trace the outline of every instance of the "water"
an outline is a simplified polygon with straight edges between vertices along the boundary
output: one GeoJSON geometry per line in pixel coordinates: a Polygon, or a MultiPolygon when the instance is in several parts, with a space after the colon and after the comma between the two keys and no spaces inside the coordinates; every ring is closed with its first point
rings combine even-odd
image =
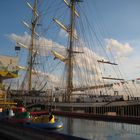
{"type": "Polygon", "coordinates": [[[123,123],[108,122],[100,121],[89,120],[83,119],[72,118],[62,117],[58,117],[63,121],[64,125],[63,129],[59,130],[60,133],[69,134],[75,136],[77,136],[93,140],[140,140],[140,125],[135,125],[123,123]]]}

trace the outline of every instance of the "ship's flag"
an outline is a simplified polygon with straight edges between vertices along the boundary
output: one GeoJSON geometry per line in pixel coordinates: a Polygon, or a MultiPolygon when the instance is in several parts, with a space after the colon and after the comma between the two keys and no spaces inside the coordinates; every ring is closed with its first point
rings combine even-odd
{"type": "Polygon", "coordinates": [[[20,51],[21,47],[20,49],[20,46],[15,46],[15,50],[18,51],[20,51]]]}

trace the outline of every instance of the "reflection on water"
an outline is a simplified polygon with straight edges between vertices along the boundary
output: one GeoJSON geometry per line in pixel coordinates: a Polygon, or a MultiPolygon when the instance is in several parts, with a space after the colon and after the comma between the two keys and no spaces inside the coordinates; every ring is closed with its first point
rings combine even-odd
{"type": "Polygon", "coordinates": [[[79,119],[73,118],[61,117],[62,120],[64,124],[64,128],[59,132],[62,133],[68,134],[85,138],[93,140],[140,140],[140,125],[136,125],[121,123],[110,122],[98,121],[91,120],[79,119]]]}

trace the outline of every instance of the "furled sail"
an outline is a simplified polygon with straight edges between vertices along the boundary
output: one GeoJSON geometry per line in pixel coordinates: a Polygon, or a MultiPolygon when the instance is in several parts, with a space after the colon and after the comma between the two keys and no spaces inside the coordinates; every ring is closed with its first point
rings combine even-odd
{"type": "Polygon", "coordinates": [[[54,59],[58,59],[62,61],[62,62],[66,62],[66,58],[62,55],[58,53],[57,52],[52,50],[53,51],[51,51],[54,56],[55,56],[54,59]]]}

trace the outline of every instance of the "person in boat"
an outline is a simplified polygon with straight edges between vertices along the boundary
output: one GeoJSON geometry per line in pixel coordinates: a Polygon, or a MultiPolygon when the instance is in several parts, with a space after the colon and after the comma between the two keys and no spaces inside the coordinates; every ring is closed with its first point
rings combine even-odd
{"type": "Polygon", "coordinates": [[[52,122],[53,124],[54,120],[54,116],[52,112],[51,107],[49,109],[49,122],[52,122]]]}
{"type": "Polygon", "coordinates": [[[49,116],[49,122],[54,123],[54,116],[55,115],[51,114],[49,116]]]}
{"type": "Polygon", "coordinates": [[[49,120],[50,122],[53,117],[52,113],[50,114],[49,115],[49,120]]]}

